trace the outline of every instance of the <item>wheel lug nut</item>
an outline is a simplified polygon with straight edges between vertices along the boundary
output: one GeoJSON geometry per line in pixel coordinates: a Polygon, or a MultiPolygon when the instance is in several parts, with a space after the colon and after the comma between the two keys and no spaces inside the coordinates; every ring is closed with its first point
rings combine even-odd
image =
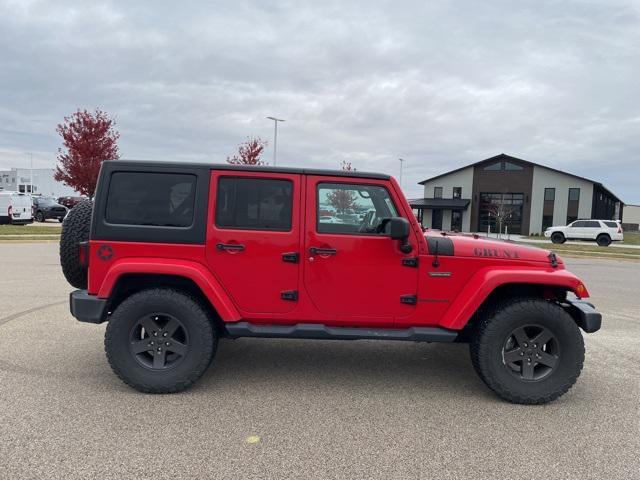
{"type": "Polygon", "coordinates": [[[153,333],[153,336],[157,336],[158,334],[155,330],[153,333]]]}
{"type": "Polygon", "coordinates": [[[168,342],[165,343],[166,346],[170,346],[170,343],[168,342]]]}
{"type": "Polygon", "coordinates": [[[162,350],[159,346],[157,349],[158,352],[161,352],[162,350]]]}
{"type": "Polygon", "coordinates": [[[152,341],[148,344],[151,346],[155,345],[154,344],[154,342],[152,341]]]}
{"type": "Polygon", "coordinates": [[[520,356],[524,356],[524,352],[522,352],[521,351],[520,356]]]}
{"type": "Polygon", "coordinates": [[[525,348],[528,347],[528,343],[525,342],[523,345],[525,348]]]}
{"type": "Polygon", "coordinates": [[[168,335],[167,331],[166,333],[165,331],[163,334],[163,337],[167,337],[168,335]]]}

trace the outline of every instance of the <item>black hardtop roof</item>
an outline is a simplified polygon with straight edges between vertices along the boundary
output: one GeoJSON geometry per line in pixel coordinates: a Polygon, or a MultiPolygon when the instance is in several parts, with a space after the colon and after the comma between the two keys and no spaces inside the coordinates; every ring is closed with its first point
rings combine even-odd
{"type": "Polygon", "coordinates": [[[134,160],[110,160],[103,162],[111,168],[121,166],[147,168],[151,169],[156,168],[183,168],[187,169],[200,168],[220,170],[239,171],[250,171],[270,173],[280,173],[346,177],[365,178],[389,180],[391,177],[385,174],[370,172],[353,171],[322,169],[287,167],[278,167],[262,165],[258,166],[222,164],[202,162],[156,161],[134,160]]]}

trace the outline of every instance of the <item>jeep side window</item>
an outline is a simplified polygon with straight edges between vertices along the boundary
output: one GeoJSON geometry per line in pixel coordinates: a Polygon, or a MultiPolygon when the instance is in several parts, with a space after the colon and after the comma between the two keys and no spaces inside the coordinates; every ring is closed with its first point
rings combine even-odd
{"type": "Polygon", "coordinates": [[[111,177],[108,194],[106,210],[106,222],[112,224],[170,227],[190,227],[193,222],[196,181],[196,176],[188,174],[127,172],[114,172],[111,177]]]}
{"type": "Polygon", "coordinates": [[[233,177],[222,177],[218,180],[215,221],[216,227],[230,229],[259,230],[290,231],[292,223],[293,183],[288,180],[281,180],[233,177]]]}
{"type": "Polygon", "coordinates": [[[318,233],[381,235],[386,233],[380,229],[383,219],[398,216],[396,208],[386,188],[375,185],[347,184],[335,183],[319,183],[317,193],[317,229],[318,233]]]}

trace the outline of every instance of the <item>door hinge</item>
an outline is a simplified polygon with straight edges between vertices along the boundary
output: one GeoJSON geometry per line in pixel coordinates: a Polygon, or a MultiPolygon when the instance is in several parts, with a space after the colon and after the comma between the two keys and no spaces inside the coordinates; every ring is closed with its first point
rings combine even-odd
{"type": "Polygon", "coordinates": [[[406,258],[402,258],[402,265],[404,266],[416,268],[419,266],[419,261],[418,257],[404,257],[406,258]]]}
{"type": "Polygon", "coordinates": [[[402,295],[400,298],[400,302],[403,304],[413,305],[417,304],[417,296],[415,295],[402,295]]]}
{"type": "Polygon", "coordinates": [[[296,252],[288,252],[282,254],[282,260],[285,262],[294,263],[298,263],[299,261],[299,254],[296,252]]]}
{"type": "Polygon", "coordinates": [[[288,291],[282,291],[281,293],[281,297],[283,300],[292,301],[297,301],[298,299],[298,291],[296,290],[292,290],[288,291]]]}

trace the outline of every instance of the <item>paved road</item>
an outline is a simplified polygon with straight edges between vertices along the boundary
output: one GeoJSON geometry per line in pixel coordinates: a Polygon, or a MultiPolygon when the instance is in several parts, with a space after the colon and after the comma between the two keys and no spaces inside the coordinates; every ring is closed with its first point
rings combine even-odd
{"type": "Polygon", "coordinates": [[[638,318],[640,283],[637,263],[608,260],[569,260],[570,268],[584,277],[599,308],[605,313],[604,330],[586,338],[586,368],[574,389],[553,404],[537,407],[509,405],[495,398],[474,375],[465,345],[434,345],[368,341],[348,342],[243,339],[222,342],[215,363],[196,387],[185,393],[165,396],[141,395],[121,384],[109,370],[102,348],[103,326],[82,325],[70,318],[65,297],[70,289],[61,277],[54,244],[0,244],[0,479],[40,478],[395,478],[640,479],[640,322],[638,318]],[[246,442],[251,435],[261,438],[256,444],[246,442]]]}

